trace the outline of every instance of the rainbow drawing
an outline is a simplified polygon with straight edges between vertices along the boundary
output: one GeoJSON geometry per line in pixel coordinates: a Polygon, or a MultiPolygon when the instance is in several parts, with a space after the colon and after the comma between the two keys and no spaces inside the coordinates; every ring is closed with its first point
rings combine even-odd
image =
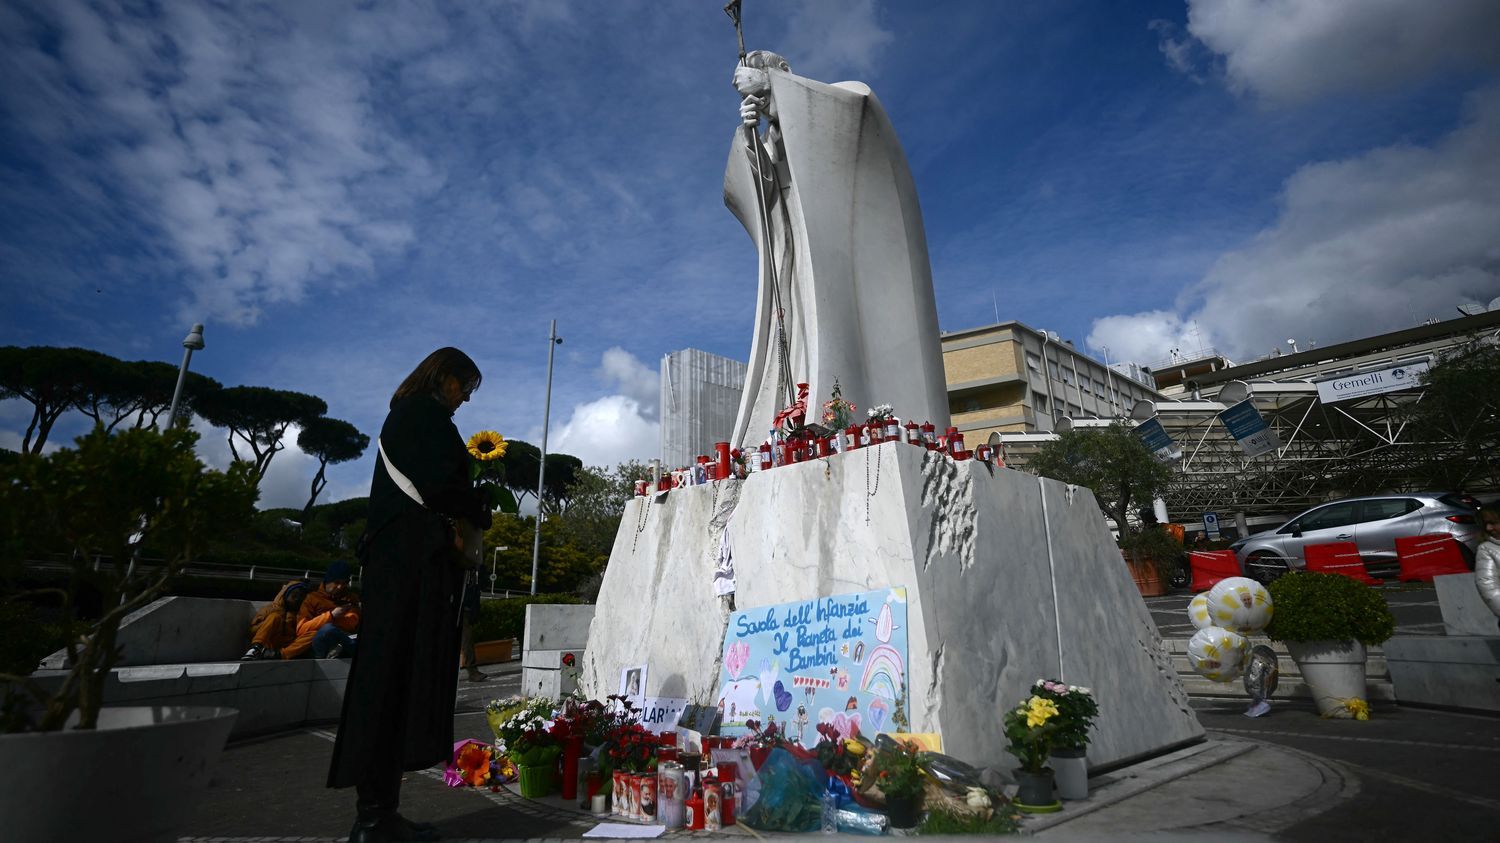
{"type": "Polygon", "coordinates": [[[888,644],[881,644],[871,650],[860,681],[859,690],[891,700],[897,699],[899,692],[904,686],[904,662],[900,652],[888,644]]]}

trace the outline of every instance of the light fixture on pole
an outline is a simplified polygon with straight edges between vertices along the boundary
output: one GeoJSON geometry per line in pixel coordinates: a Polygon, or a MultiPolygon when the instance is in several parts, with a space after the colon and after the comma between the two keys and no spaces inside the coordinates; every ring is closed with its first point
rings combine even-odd
{"type": "Polygon", "coordinates": [[[544,423],[539,465],[539,476],[537,492],[538,510],[534,538],[531,583],[531,595],[537,594],[537,583],[541,526],[544,515],[543,506],[543,497],[548,430],[550,415],[550,396],[555,346],[562,343],[562,338],[556,334],[556,319],[551,321],[549,341],[548,370],[544,409],[544,423]]]}
{"type": "Polygon", "coordinates": [[[203,349],[205,345],[203,334],[204,327],[201,323],[193,325],[191,331],[182,341],[185,351],[170,406],[165,430],[170,430],[174,423],[191,357],[194,351],[203,349]]]}

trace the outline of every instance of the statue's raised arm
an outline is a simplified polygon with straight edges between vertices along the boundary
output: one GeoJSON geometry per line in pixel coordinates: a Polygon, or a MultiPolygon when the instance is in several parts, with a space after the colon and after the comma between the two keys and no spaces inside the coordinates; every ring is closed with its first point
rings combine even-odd
{"type": "Polygon", "coordinates": [[[757,245],[759,272],[755,324],[745,388],[732,439],[741,446],[764,440],[778,411],[793,401],[795,383],[809,383],[812,408],[826,401],[837,378],[844,396],[861,408],[889,402],[900,416],[946,427],[949,417],[931,273],[919,203],[906,159],[883,107],[868,87],[855,81],[830,85],[795,76],[780,55],[756,50],[734,72],[734,86],[741,97],[741,128],[733,141],[725,176],[725,201],[757,245]]]}

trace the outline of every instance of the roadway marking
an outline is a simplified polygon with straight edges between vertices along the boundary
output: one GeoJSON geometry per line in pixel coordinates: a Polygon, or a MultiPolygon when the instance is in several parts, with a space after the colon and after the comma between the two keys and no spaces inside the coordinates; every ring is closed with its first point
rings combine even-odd
{"type": "MultiPolygon", "coordinates": [[[[1451,789],[1412,779],[1341,760],[1340,765],[1365,777],[1382,780],[1388,783],[1422,792],[1431,795],[1453,799],[1487,809],[1494,813],[1500,813],[1500,800],[1460,793],[1451,789]]],[[[1435,746],[1449,746],[1436,743],[1435,746]]]]}
{"type": "Polygon", "coordinates": [[[1402,745],[1441,749],[1453,749],[1500,753],[1500,746],[1478,746],[1470,744],[1455,744],[1399,739],[1345,736],[1286,731],[1215,728],[1209,731],[1222,732],[1253,737],[1264,735],[1271,735],[1296,738],[1364,743],[1402,745]]]}

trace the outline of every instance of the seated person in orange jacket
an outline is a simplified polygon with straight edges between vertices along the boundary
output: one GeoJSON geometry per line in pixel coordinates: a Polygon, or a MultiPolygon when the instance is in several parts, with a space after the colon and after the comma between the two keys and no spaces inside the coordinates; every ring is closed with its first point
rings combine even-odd
{"type": "Polygon", "coordinates": [[[282,648],[282,657],[288,659],[300,657],[310,652],[314,658],[329,658],[352,657],[357,642],[349,634],[359,631],[359,604],[348,591],[351,568],[347,562],[340,560],[330,564],[326,570],[321,588],[312,592],[303,600],[299,613],[296,640],[282,648]]]}
{"type": "Polygon", "coordinates": [[[272,601],[261,608],[252,619],[251,625],[252,645],[241,659],[246,661],[281,658],[281,649],[296,640],[299,612],[305,598],[313,589],[311,584],[302,580],[295,580],[285,584],[272,601]]]}

